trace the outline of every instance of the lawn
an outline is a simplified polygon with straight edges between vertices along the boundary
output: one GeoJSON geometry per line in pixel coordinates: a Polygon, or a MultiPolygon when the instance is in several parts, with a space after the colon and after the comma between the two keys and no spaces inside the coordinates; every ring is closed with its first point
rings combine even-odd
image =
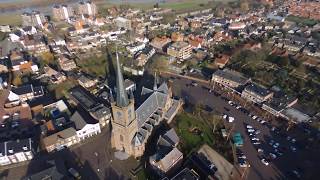
{"type": "Polygon", "coordinates": [[[75,80],[71,80],[69,79],[59,84],[53,84],[49,85],[48,89],[49,91],[54,93],[57,100],[58,99],[59,99],[65,96],[70,89],[77,85],[77,82],[75,80]]]}
{"type": "Polygon", "coordinates": [[[213,134],[210,128],[209,127],[203,120],[192,115],[187,113],[182,113],[177,115],[175,122],[176,124],[175,128],[178,134],[181,139],[181,143],[182,153],[187,154],[194,150],[198,149],[201,145],[206,143],[211,146],[213,145],[213,141],[214,139],[213,134]],[[197,128],[199,129],[203,132],[199,135],[195,133],[191,132],[192,128],[197,128]]]}
{"type": "Polygon", "coordinates": [[[319,21],[312,19],[301,17],[290,15],[285,19],[289,21],[296,22],[298,24],[300,24],[308,26],[312,26],[318,23],[319,21]]]}
{"type": "Polygon", "coordinates": [[[106,55],[97,56],[95,55],[93,56],[88,58],[77,60],[77,65],[80,66],[83,71],[91,75],[96,76],[103,76],[103,78],[106,74],[107,66],[106,55]]]}
{"type": "Polygon", "coordinates": [[[1,14],[0,17],[0,25],[21,25],[22,23],[22,19],[20,15],[18,14],[14,14],[10,13],[12,14],[1,14]]]}
{"type": "Polygon", "coordinates": [[[189,114],[191,113],[182,112],[175,117],[174,126],[177,133],[180,138],[180,148],[186,157],[190,153],[199,149],[203,144],[207,144],[218,152],[223,156],[230,162],[232,163],[233,161],[232,148],[230,142],[226,141],[222,136],[220,132],[221,128],[223,128],[223,123],[219,123],[214,133],[212,131],[213,126],[209,119],[212,115],[205,115],[203,112],[200,118],[198,115],[189,114]],[[195,129],[200,130],[200,133],[195,133],[195,129]]]}

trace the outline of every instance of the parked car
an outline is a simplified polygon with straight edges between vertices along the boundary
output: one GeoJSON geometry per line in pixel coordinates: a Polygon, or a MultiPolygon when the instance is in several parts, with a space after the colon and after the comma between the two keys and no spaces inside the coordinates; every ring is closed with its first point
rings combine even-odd
{"type": "Polygon", "coordinates": [[[269,161],[267,159],[263,158],[262,157],[261,161],[264,165],[268,166],[269,165],[269,161]]]}
{"type": "Polygon", "coordinates": [[[77,171],[73,168],[69,168],[68,171],[73,177],[77,179],[81,179],[81,177],[78,171],[77,171]]]}

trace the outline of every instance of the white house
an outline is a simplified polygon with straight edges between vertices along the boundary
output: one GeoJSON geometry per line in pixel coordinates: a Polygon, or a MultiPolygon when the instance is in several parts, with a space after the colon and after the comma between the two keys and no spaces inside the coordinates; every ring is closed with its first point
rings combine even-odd
{"type": "Polygon", "coordinates": [[[85,139],[96,135],[100,133],[101,133],[100,125],[98,121],[91,118],[89,116],[85,118],[83,118],[77,110],[72,116],[70,119],[74,124],[76,131],[78,137],[80,141],[85,139]]]}
{"type": "Polygon", "coordinates": [[[12,141],[8,141],[0,143],[0,166],[7,165],[15,163],[19,163],[25,161],[31,160],[33,157],[33,142],[30,137],[27,139],[19,139],[12,141]]]}
{"type": "Polygon", "coordinates": [[[17,33],[10,33],[9,36],[10,41],[15,42],[19,42],[20,40],[21,35],[17,33]]]}
{"type": "Polygon", "coordinates": [[[132,54],[134,54],[139,51],[144,49],[145,48],[145,44],[143,43],[139,44],[139,43],[131,45],[130,45],[125,48],[132,54]]]}

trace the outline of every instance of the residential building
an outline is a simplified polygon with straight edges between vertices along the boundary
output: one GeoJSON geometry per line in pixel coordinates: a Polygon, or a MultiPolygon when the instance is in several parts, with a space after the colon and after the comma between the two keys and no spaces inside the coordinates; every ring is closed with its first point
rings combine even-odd
{"type": "Polygon", "coordinates": [[[110,121],[112,117],[111,115],[111,111],[109,107],[107,107],[102,104],[98,104],[98,105],[90,109],[89,113],[94,119],[98,120],[101,128],[106,126],[110,121]]]}
{"type": "Polygon", "coordinates": [[[145,145],[155,126],[156,126],[163,120],[171,121],[183,103],[179,100],[173,99],[171,90],[165,82],[159,88],[155,82],[153,90],[147,88],[143,88],[139,102],[141,103],[136,110],[135,107],[135,100],[132,92],[129,99],[125,89],[123,76],[121,70],[118,54],[117,53],[116,65],[117,63],[116,72],[117,81],[116,101],[111,100],[111,104],[113,117],[111,121],[112,125],[112,131],[111,144],[117,151],[121,151],[134,157],[138,157],[142,156],[145,150],[145,145]]]}
{"type": "Polygon", "coordinates": [[[57,20],[65,20],[69,22],[70,22],[70,18],[74,16],[74,12],[72,7],[67,5],[57,5],[53,7],[53,18],[57,20]]]}
{"type": "Polygon", "coordinates": [[[31,84],[27,84],[29,85],[24,85],[19,87],[13,88],[11,90],[14,94],[18,95],[20,100],[23,101],[31,100],[33,99],[44,95],[44,91],[42,86],[37,86],[35,87],[31,84]]]}
{"type": "Polygon", "coordinates": [[[11,32],[11,26],[9,25],[0,25],[0,32],[11,32]]]}
{"type": "Polygon", "coordinates": [[[74,104],[79,105],[91,115],[94,119],[98,120],[101,126],[102,127],[103,127],[107,124],[108,124],[111,118],[111,113],[110,108],[107,107],[100,103],[96,102],[95,97],[83,88],[79,86],[78,86],[76,87],[75,87],[70,90],[70,98],[74,104]]]}
{"type": "Polygon", "coordinates": [[[8,165],[11,164],[18,163],[31,160],[33,158],[35,151],[33,142],[31,138],[26,138],[28,139],[19,139],[2,142],[0,144],[0,166],[8,165]]]}
{"type": "Polygon", "coordinates": [[[306,2],[291,3],[287,4],[289,5],[288,10],[289,10],[289,14],[296,16],[298,16],[312,19],[319,20],[320,20],[320,13],[319,11],[320,7],[320,3],[316,1],[312,2],[304,1],[306,2]]]}
{"type": "Polygon", "coordinates": [[[188,41],[192,48],[195,49],[201,48],[204,42],[204,41],[203,37],[197,36],[189,36],[188,41]]]}
{"type": "Polygon", "coordinates": [[[186,42],[174,42],[167,50],[168,55],[169,55],[176,58],[181,59],[187,59],[191,56],[192,52],[192,48],[191,45],[186,42]]]}
{"type": "Polygon", "coordinates": [[[229,62],[230,58],[230,56],[224,54],[224,55],[219,56],[221,57],[216,58],[214,62],[218,67],[222,69],[222,67],[223,69],[228,62],[229,62]]]}
{"type": "Polygon", "coordinates": [[[133,29],[132,28],[132,24],[131,20],[121,17],[117,17],[114,21],[116,25],[119,29],[122,28],[129,30],[133,29]]]}
{"type": "Polygon", "coordinates": [[[286,95],[283,94],[283,95],[275,97],[275,96],[269,101],[263,103],[262,108],[263,109],[267,111],[277,117],[279,117],[285,109],[292,107],[293,105],[297,103],[298,99],[299,98],[294,97],[290,97],[286,95]]]}
{"type": "Polygon", "coordinates": [[[22,17],[22,26],[33,26],[41,28],[44,28],[44,25],[47,21],[43,14],[42,14],[38,11],[32,11],[31,13],[27,12],[25,12],[21,15],[22,17]]]}
{"type": "Polygon", "coordinates": [[[241,74],[238,72],[227,69],[223,69],[225,70],[218,70],[212,74],[212,81],[216,83],[220,84],[227,87],[235,89],[236,88],[240,86],[244,86],[246,84],[251,80],[247,78],[246,78],[241,74]]]}
{"type": "Polygon", "coordinates": [[[286,119],[295,123],[306,123],[312,118],[307,114],[306,114],[303,112],[295,108],[291,107],[290,107],[286,109],[281,113],[281,117],[285,118],[286,119]]]}
{"type": "Polygon", "coordinates": [[[184,41],[184,34],[183,34],[179,32],[173,32],[171,35],[171,40],[174,42],[180,41],[184,41]]]}
{"type": "Polygon", "coordinates": [[[202,23],[199,21],[193,21],[190,23],[190,27],[194,29],[201,28],[202,27],[202,23]]]}
{"type": "Polygon", "coordinates": [[[81,115],[77,110],[71,117],[70,119],[74,124],[74,126],[76,130],[77,135],[80,141],[96,135],[100,133],[101,133],[99,122],[95,120],[90,117],[85,117],[81,115]]]}
{"type": "Polygon", "coordinates": [[[61,55],[60,55],[58,59],[58,61],[60,68],[64,71],[70,71],[76,68],[77,68],[76,63],[75,64],[74,60],[71,59],[70,56],[69,56],[65,54],[61,55]]]}
{"type": "Polygon", "coordinates": [[[161,51],[165,51],[166,46],[171,42],[171,39],[167,37],[163,36],[164,37],[155,37],[151,42],[151,46],[152,46],[157,50],[163,52],[161,51]]]}
{"type": "Polygon", "coordinates": [[[273,97],[273,92],[272,92],[261,86],[253,83],[249,85],[245,87],[246,88],[242,91],[241,96],[242,97],[245,99],[246,99],[255,103],[262,103],[267,101],[273,97]]]}
{"type": "Polygon", "coordinates": [[[143,50],[146,46],[146,44],[144,43],[135,43],[133,44],[132,44],[126,47],[127,50],[133,55],[137,53],[139,51],[143,50]]]}
{"type": "Polygon", "coordinates": [[[235,23],[231,23],[229,26],[229,30],[243,30],[246,26],[246,24],[242,22],[233,22],[235,23]]]}
{"type": "Polygon", "coordinates": [[[78,3],[78,14],[86,14],[90,16],[95,16],[97,13],[97,8],[95,4],[92,1],[88,1],[84,2],[82,1],[78,3]]]}
{"type": "Polygon", "coordinates": [[[135,65],[136,65],[140,67],[144,66],[148,61],[155,53],[156,52],[154,48],[150,46],[145,47],[142,51],[138,52],[135,59],[136,61],[135,65]]]}
{"type": "Polygon", "coordinates": [[[78,79],[79,86],[80,85],[85,88],[90,88],[96,85],[97,81],[93,79],[83,75],[78,79]]]}
{"type": "Polygon", "coordinates": [[[69,147],[79,142],[79,139],[77,135],[76,130],[72,127],[71,127],[51,135],[44,138],[43,139],[43,143],[44,149],[48,152],[52,152],[52,151],[67,147],[69,147]]]}

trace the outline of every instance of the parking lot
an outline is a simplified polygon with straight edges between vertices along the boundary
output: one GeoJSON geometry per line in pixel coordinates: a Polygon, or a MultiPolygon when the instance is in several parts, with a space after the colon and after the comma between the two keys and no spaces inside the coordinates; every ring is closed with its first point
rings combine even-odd
{"type": "MultiPolygon", "coordinates": [[[[303,128],[295,127],[287,132],[283,122],[272,121],[262,115],[258,116],[258,112],[240,107],[238,102],[233,102],[227,94],[223,91],[216,92],[209,89],[207,84],[197,82],[187,79],[170,75],[173,85],[174,95],[184,98],[186,103],[195,104],[202,104],[209,109],[234,118],[232,122],[224,120],[227,129],[231,129],[232,133],[239,132],[244,140],[243,146],[238,148],[243,154],[239,153],[250,166],[247,170],[247,179],[315,179],[317,172],[316,166],[320,159],[317,152],[318,144],[309,142],[310,136],[304,132],[303,128]]],[[[238,159],[242,162],[241,158],[238,159]]]]}

